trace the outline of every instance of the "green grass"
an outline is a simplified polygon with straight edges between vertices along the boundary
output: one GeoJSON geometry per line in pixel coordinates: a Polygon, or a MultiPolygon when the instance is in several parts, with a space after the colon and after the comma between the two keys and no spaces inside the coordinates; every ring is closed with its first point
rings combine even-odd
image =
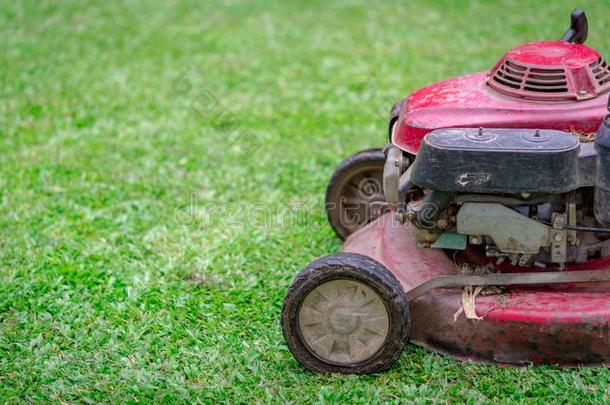
{"type": "MultiPolygon", "coordinates": [[[[520,42],[558,37],[565,30],[574,1],[537,2],[521,1],[490,2],[402,0],[373,4],[362,1],[134,2],[2,2],[0,9],[0,81],[0,398],[9,402],[189,401],[278,402],[370,401],[579,403],[593,401],[610,403],[610,372],[606,369],[559,370],[551,367],[504,368],[466,364],[409,346],[395,367],[379,376],[322,376],[302,370],[287,350],[278,323],[285,289],[298,270],[316,257],[339,250],[340,244],[324,221],[323,193],[334,166],[352,152],[384,143],[387,111],[392,103],[425,83],[490,67],[505,50],[520,42]]],[[[585,5],[591,19],[590,44],[610,56],[608,2],[585,5]]]]}

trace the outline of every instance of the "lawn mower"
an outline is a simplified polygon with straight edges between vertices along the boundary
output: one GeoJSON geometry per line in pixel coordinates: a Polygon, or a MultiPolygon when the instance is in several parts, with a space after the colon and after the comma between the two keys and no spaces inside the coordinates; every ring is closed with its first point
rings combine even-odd
{"type": "Polygon", "coordinates": [[[460,359],[483,363],[506,364],[552,364],[560,366],[606,366],[610,361],[610,103],[610,66],[597,51],[585,45],[588,28],[586,14],[578,8],[571,13],[571,25],[560,40],[528,43],[508,51],[490,70],[443,81],[418,89],[391,109],[388,131],[390,143],[381,149],[371,149],[354,154],[338,166],[327,189],[326,206],[329,222],[338,236],[345,240],[342,252],[317,259],[298,274],[289,287],[282,310],[282,330],[290,350],[301,365],[314,371],[351,374],[376,373],[393,365],[408,342],[460,359]]]}

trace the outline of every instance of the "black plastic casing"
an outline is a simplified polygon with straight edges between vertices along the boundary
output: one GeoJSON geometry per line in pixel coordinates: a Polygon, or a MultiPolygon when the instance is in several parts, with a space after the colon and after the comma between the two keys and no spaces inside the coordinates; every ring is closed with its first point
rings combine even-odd
{"type": "Polygon", "coordinates": [[[610,226],[610,114],[603,121],[596,135],[595,145],[595,149],[597,153],[596,170],[596,175],[595,184],[596,182],[595,194],[594,213],[597,220],[605,226],[610,226]]]}
{"type": "Polygon", "coordinates": [[[412,182],[421,187],[436,190],[463,193],[561,193],[570,191],[593,182],[594,178],[589,171],[595,170],[593,148],[584,151],[583,162],[579,163],[581,144],[575,136],[567,132],[551,130],[509,129],[486,129],[458,128],[437,130],[428,134],[423,141],[412,169],[411,178],[412,182]]]}

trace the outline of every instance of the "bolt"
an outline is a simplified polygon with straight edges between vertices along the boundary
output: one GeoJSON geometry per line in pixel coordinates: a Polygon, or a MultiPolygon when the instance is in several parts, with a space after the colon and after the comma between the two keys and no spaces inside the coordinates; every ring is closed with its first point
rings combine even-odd
{"type": "Polygon", "coordinates": [[[561,242],[562,240],[563,239],[561,234],[556,234],[554,238],[555,241],[557,242],[561,242]]]}

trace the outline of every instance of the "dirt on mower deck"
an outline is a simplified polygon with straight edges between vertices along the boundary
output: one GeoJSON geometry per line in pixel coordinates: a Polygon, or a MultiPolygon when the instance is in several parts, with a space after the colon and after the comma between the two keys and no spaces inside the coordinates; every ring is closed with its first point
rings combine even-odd
{"type": "MultiPolygon", "coordinates": [[[[460,359],[484,363],[520,365],[529,363],[542,364],[551,364],[567,367],[582,365],[606,367],[610,362],[610,283],[590,283],[575,285],[558,285],[551,287],[518,287],[506,288],[500,293],[476,297],[476,313],[482,320],[467,319],[464,315],[453,317],[462,307],[462,289],[456,288],[435,290],[411,302],[412,332],[411,343],[460,359]]],[[[406,292],[434,277],[456,274],[456,264],[441,249],[423,249],[417,247],[407,225],[399,224],[390,212],[349,237],[341,250],[370,256],[386,266],[397,278],[406,292]]]]}

